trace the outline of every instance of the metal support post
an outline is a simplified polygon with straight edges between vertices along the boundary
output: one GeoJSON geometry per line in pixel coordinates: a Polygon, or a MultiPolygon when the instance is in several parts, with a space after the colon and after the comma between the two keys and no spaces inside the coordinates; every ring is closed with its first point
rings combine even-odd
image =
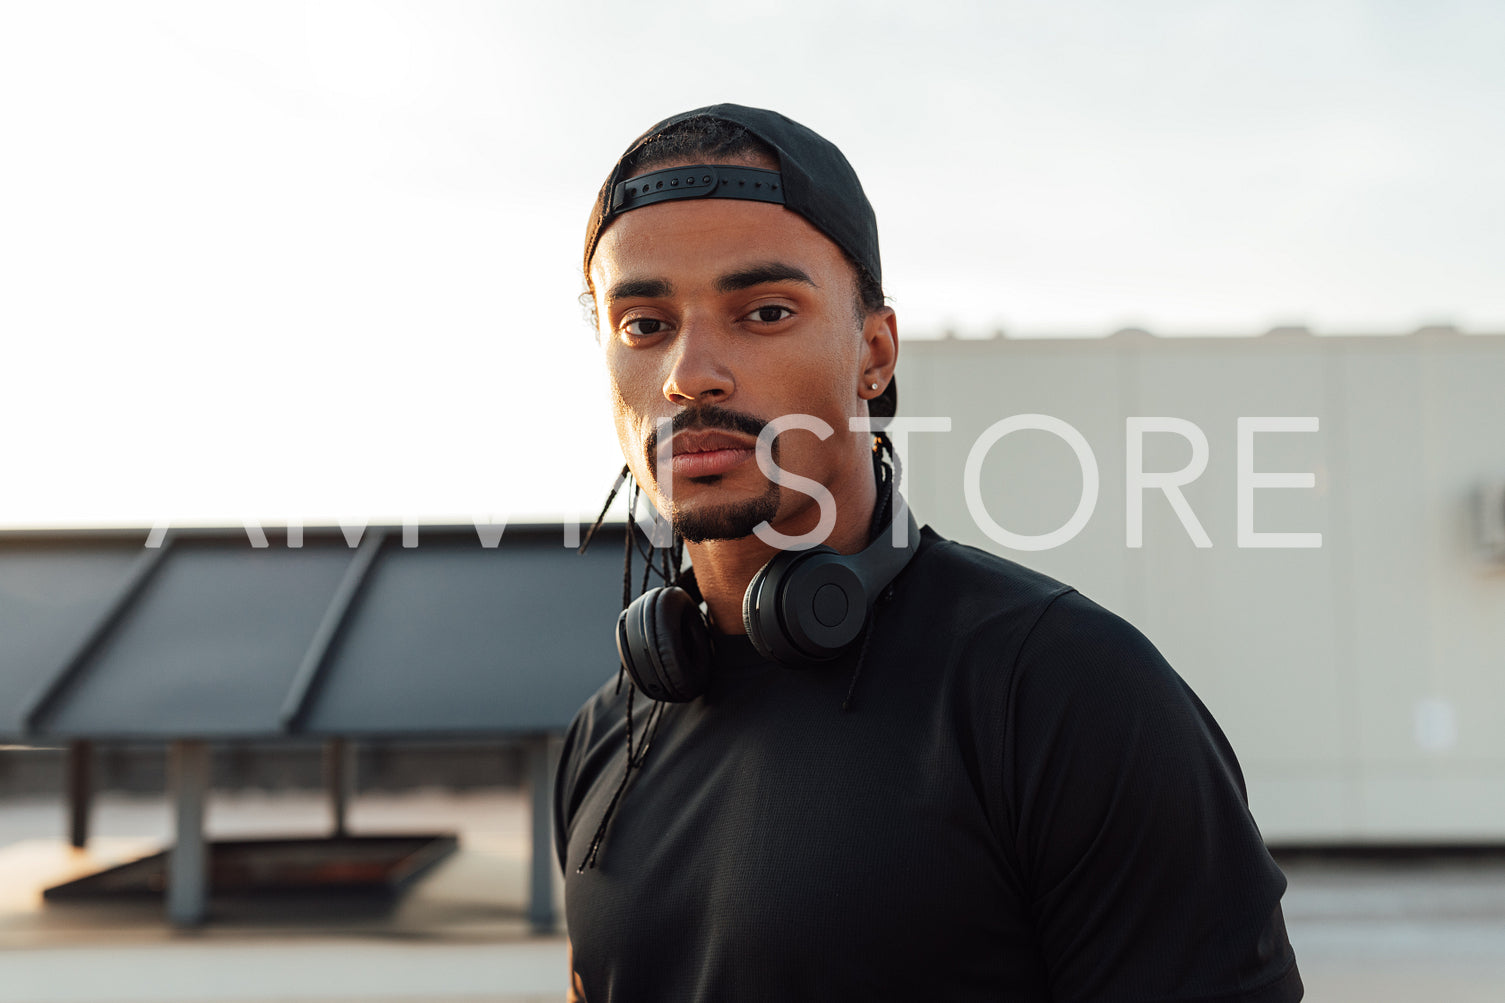
{"type": "Polygon", "coordinates": [[[94,750],[92,741],[78,740],[69,743],[67,754],[67,805],[71,846],[80,849],[84,848],[88,839],[90,815],[93,795],[93,766],[94,750]]]}
{"type": "Polygon", "coordinates": [[[553,736],[534,736],[527,740],[526,750],[531,798],[531,834],[532,838],[528,917],[535,931],[546,932],[554,930],[558,920],[555,908],[556,885],[559,880],[557,863],[554,852],[551,797],[553,780],[562,752],[562,740],[553,736]]]}
{"type": "Polygon", "coordinates": [[[343,738],[327,740],[324,747],[326,782],[331,804],[334,837],[342,838],[348,835],[347,821],[349,804],[355,792],[357,760],[355,743],[343,738]]]}
{"type": "Polygon", "coordinates": [[[207,916],[209,891],[209,850],[204,829],[206,804],[210,777],[209,743],[199,740],[179,740],[172,743],[169,754],[169,784],[175,807],[175,841],[168,853],[166,909],[169,922],[178,927],[200,926],[207,916]]]}

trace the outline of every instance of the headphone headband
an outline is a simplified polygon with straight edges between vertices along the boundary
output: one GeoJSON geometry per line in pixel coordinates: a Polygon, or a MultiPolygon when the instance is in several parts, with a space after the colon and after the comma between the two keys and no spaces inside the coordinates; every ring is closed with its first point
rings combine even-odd
{"type": "Polygon", "coordinates": [[[864,550],[848,558],[849,565],[867,590],[871,602],[898,575],[913,557],[918,548],[920,533],[913,513],[896,492],[893,503],[894,517],[887,527],[864,550]],[[902,517],[906,522],[904,546],[897,546],[892,544],[893,532],[902,517]]]}

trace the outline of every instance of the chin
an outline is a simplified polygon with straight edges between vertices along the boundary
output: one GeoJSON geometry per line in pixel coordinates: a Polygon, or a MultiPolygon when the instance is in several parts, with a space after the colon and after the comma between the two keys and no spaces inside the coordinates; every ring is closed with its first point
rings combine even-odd
{"type": "Polygon", "coordinates": [[[734,501],[715,502],[705,498],[701,502],[674,506],[672,523],[676,534],[691,543],[702,543],[710,540],[739,539],[752,535],[754,528],[765,521],[771,522],[778,514],[780,497],[778,485],[769,485],[770,489],[760,496],[734,501]]]}

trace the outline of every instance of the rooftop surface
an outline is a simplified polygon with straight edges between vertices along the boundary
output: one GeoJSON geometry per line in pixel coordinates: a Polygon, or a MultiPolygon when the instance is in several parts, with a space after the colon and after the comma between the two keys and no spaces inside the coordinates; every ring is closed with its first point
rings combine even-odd
{"type": "MultiPolygon", "coordinates": [[[[55,799],[12,800],[0,807],[0,1003],[493,1003],[563,999],[566,948],[563,935],[535,935],[525,922],[528,804],[521,793],[362,795],[353,803],[349,822],[354,833],[458,831],[461,850],[425,877],[389,912],[353,905],[296,911],[274,904],[221,906],[210,925],[194,933],[171,930],[159,905],[141,902],[110,905],[43,904],[40,891],[58,881],[160,849],[171,835],[167,800],[103,794],[96,803],[91,846],[78,852],[65,845],[63,804],[55,799]]],[[[1465,1003],[1505,1000],[1505,857],[1366,861],[1295,858],[1285,863],[1290,885],[1283,906],[1310,1000],[1326,1003],[1409,1003],[1421,999],[1465,1003]]],[[[328,830],[326,801],[313,794],[217,794],[210,803],[210,836],[313,835],[328,830]]]]}

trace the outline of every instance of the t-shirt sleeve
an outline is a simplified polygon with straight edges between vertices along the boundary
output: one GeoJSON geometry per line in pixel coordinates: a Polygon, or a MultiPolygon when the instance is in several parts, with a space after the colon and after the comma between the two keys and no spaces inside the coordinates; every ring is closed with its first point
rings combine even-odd
{"type": "Polygon", "coordinates": [[[1302,989],[1279,906],[1286,880],[1268,853],[1249,810],[1242,776],[1229,743],[1207,710],[1149,642],[1132,626],[1073,591],[1052,599],[1019,649],[1005,697],[1002,811],[1031,903],[1032,920],[1055,1000],[1074,1003],[1111,1000],[1279,1003],[1301,999],[1302,989]]]}

